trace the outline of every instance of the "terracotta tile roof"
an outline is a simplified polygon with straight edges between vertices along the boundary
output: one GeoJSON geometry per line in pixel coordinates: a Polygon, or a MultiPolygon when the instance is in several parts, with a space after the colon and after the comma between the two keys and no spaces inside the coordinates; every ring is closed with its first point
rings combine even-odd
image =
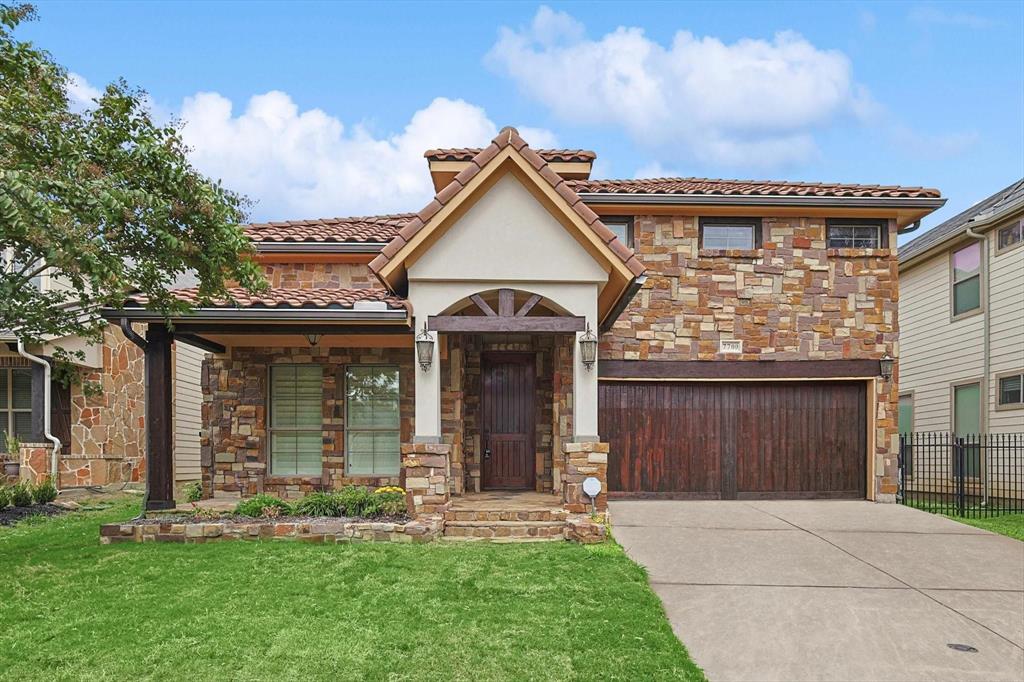
{"type": "Polygon", "coordinates": [[[369,264],[370,269],[376,274],[408,243],[445,204],[449,202],[496,156],[506,147],[511,146],[529,163],[537,170],[540,175],[569,205],[636,277],[645,272],[645,268],[630,249],[615,237],[614,233],[605,226],[591,209],[584,204],[568,182],[550,168],[546,160],[528,146],[515,128],[507,127],[502,129],[490,144],[473,156],[470,164],[455,176],[451,183],[437,193],[432,201],[409,221],[369,264]]]}
{"type": "MultiPolygon", "coordinates": [[[[537,149],[536,152],[545,162],[591,162],[595,160],[597,155],[594,151],[579,149],[537,149]]],[[[442,148],[429,150],[424,153],[424,157],[433,161],[470,161],[481,152],[481,148],[442,148]]]]}
{"type": "Polygon", "coordinates": [[[775,181],[755,181],[697,178],[655,178],[643,179],[567,180],[567,184],[576,192],[591,193],[666,194],[778,196],[853,197],[935,198],[942,196],[939,190],[929,188],[893,186],[775,181]]]}
{"type": "MultiPolygon", "coordinates": [[[[237,287],[227,290],[234,301],[222,300],[214,301],[211,307],[222,308],[270,308],[285,309],[308,308],[331,309],[353,309],[356,302],[385,302],[389,310],[408,310],[407,301],[382,289],[365,289],[323,288],[317,289],[273,288],[259,294],[251,294],[242,288],[237,287]]],[[[191,304],[199,304],[197,287],[171,290],[176,297],[191,304]]],[[[145,295],[139,294],[129,297],[126,307],[136,307],[145,305],[148,300],[145,295]]]]}
{"type": "Polygon", "coordinates": [[[345,217],[258,223],[243,226],[243,230],[250,239],[257,242],[319,242],[348,243],[386,243],[395,237],[402,226],[415,215],[411,213],[370,216],[345,217]]]}

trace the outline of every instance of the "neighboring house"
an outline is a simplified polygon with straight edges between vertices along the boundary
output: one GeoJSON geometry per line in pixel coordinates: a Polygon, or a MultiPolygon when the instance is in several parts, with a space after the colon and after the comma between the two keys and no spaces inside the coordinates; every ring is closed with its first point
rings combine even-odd
{"type": "MultiPolygon", "coordinates": [[[[901,433],[942,431],[957,434],[1004,434],[1024,432],[1024,178],[915,238],[900,249],[899,265],[901,285],[900,429],[901,433]]],[[[968,475],[978,472],[982,461],[976,454],[965,461],[968,475]]]]}
{"type": "MultiPolygon", "coordinates": [[[[233,291],[234,298],[175,319],[172,333],[136,299],[107,317],[148,325],[146,359],[150,453],[150,508],[171,507],[171,434],[166,413],[171,340],[181,337],[213,353],[203,366],[202,475],[206,495],[229,496],[269,492],[288,496],[350,484],[404,484],[414,513],[445,510],[451,497],[483,490],[552,491],[573,512],[590,508],[580,486],[591,475],[614,495],[720,498],[840,497],[892,501],[897,485],[897,388],[887,361],[898,353],[896,235],[944,203],[937,190],[905,187],[686,179],[589,180],[593,151],[530,149],[514,129],[505,128],[486,149],[436,149],[426,153],[437,196],[417,214],[291,221],[246,226],[272,287],[262,295],[233,291]]],[[[195,290],[180,290],[179,297],[194,301],[195,290]]]]}
{"type": "MultiPolygon", "coordinates": [[[[145,480],[145,412],[142,351],[114,324],[104,328],[102,343],[91,343],[79,338],[51,338],[41,346],[27,346],[26,351],[47,361],[56,347],[84,354],[78,365],[80,381],[67,385],[51,379],[50,433],[62,443],[57,459],[58,484],[61,488],[141,483],[145,480]],[[85,384],[97,387],[99,391],[86,393],[85,384]]],[[[9,479],[38,480],[53,473],[53,445],[44,435],[45,368],[17,352],[17,339],[13,334],[0,332],[0,458],[20,466],[16,475],[12,470],[9,479]],[[21,443],[21,453],[6,453],[6,434],[14,434],[21,443]]],[[[175,468],[177,482],[199,480],[199,413],[202,400],[199,382],[204,352],[184,343],[177,343],[174,350],[175,394],[171,412],[176,431],[175,468]]],[[[59,279],[45,272],[33,284],[44,289],[61,286],[59,279]]]]}

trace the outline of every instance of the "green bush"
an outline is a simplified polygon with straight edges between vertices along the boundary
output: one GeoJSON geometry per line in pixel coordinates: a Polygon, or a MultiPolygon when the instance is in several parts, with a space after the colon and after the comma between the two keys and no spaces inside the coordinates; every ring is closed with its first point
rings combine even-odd
{"type": "Polygon", "coordinates": [[[390,517],[404,515],[407,511],[406,501],[404,493],[391,490],[387,491],[378,491],[373,494],[373,505],[375,513],[374,516],[386,516],[390,517]]]}
{"type": "Polygon", "coordinates": [[[198,481],[193,481],[182,487],[182,492],[187,502],[198,502],[202,496],[202,484],[198,481]]]}
{"type": "Polygon", "coordinates": [[[236,505],[235,514],[254,518],[264,516],[264,508],[272,508],[277,510],[276,515],[281,515],[286,516],[292,513],[291,505],[285,501],[272,495],[264,494],[261,494],[242,500],[236,505]]]}
{"type": "Polygon", "coordinates": [[[10,487],[11,503],[17,507],[27,507],[32,505],[32,494],[31,490],[27,484],[22,481],[10,487]]]}
{"type": "Polygon", "coordinates": [[[10,502],[11,495],[8,487],[0,484],[0,510],[4,509],[10,502]]]}
{"type": "Polygon", "coordinates": [[[367,488],[349,485],[334,494],[340,505],[340,511],[341,515],[352,517],[356,517],[365,516],[367,507],[372,503],[372,494],[367,488]]]}
{"type": "Polygon", "coordinates": [[[341,501],[338,496],[325,492],[314,492],[305,496],[294,505],[294,510],[297,515],[312,516],[336,517],[342,515],[342,506],[341,501]]]}
{"type": "Polygon", "coordinates": [[[44,504],[52,502],[57,498],[58,492],[51,477],[47,476],[40,482],[31,488],[31,496],[37,504],[44,504]]]}

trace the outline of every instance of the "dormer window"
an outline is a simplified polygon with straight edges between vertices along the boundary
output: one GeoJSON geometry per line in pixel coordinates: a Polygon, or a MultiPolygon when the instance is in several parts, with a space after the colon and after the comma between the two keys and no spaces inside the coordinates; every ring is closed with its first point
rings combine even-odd
{"type": "Polygon", "coordinates": [[[873,249],[885,248],[887,244],[887,233],[884,221],[876,220],[844,220],[834,219],[827,222],[827,248],[873,249]]]}
{"type": "Polygon", "coordinates": [[[699,227],[700,235],[700,248],[712,250],[752,250],[762,248],[762,221],[758,218],[737,218],[709,217],[700,219],[699,227]]]}

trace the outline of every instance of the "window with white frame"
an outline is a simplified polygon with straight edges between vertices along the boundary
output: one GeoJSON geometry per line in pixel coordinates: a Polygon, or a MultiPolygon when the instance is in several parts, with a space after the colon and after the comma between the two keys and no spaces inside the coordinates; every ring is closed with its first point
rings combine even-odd
{"type": "Polygon", "coordinates": [[[349,475],[380,476],[394,476],[400,472],[400,395],[399,367],[386,365],[349,365],[345,371],[345,396],[346,414],[345,427],[346,449],[346,470],[349,475]]]}
{"type": "Polygon", "coordinates": [[[24,259],[19,258],[13,248],[7,248],[0,253],[3,267],[6,272],[23,276],[30,276],[29,281],[30,285],[39,290],[43,290],[44,287],[43,276],[45,269],[40,267],[42,261],[38,261],[26,266],[24,259]]]}
{"type": "Polygon", "coordinates": [[[700,248],[714,250],[753,250],[761,247],[761,234],[762,224],[759,218],[702,218],[699,223],[700,239],[700,248]]]}
{"type": "Polygon", "coordinates": [[[884,248],[883,225],[882,221],[862,221],[830,220],[827,224],[827,248],[842,248],[871,249],[884,248]]]}
{"type": "Polygon", "coordinates": [[[318,476],[322,474],[323,382],[323,371],[321,365],[303,364],[299,365],[273,365],[270,370],[270,471],[271,475],[294,476],[318,476]]]}
{"type": "Polygon", "coordinates": [[[1013,407],[1020,407],[1024,406],[1024,372],[1018,372],[998,377],[997,396],[997,406],[1002,408],[1013,407]]]}
{"type": "Polygon", "coordinates": [[[9,433],[24,442],[32,438],[32,387],[31,368],[0,368],[0,452],[6,452],[6,440],[9,433]]]}
{"type": "Polygon", "coordinates": [[[1015,224],[1000,228],[997,232],[997,252],[1008,250],[1017,246],[1024,242],[1024,218],[1015,224]]]}
{"type": "Polygon", "coordinates": [[[981,243],[974,242],[952,253],[952,312],[954,317],[968,313],[981,308],[981,243]]]}

